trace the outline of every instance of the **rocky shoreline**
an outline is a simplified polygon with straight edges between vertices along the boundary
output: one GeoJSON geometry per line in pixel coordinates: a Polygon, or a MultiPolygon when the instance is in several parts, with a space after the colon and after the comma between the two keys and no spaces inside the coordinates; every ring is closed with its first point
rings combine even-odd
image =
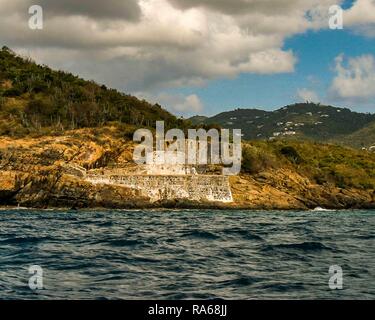
{"type": "MultiPolygon", "coordinates": [[[[352,189],[348,190],[330,186],[324,187],[310,184],[299,176],[294,178],[303,180],[293,181],[290,171],[288,184],[283,186],[273,185],[274,181],[270,180],[259,182],[253,177],[245,176],[231,177],[230,184],[233,196],[233,202],[227,203],[218,202],[192,201],[185,199],[178,199],[155,201],[151,202],[149,198],[145,197],[140,190],[120,186],[101,184],[95,185],[70,175],[65,174],[59,175],[51,169],[50,175],[40,176],[36,174],[29,174],[9,172],[1,172],[0,205],[17,206],[33,208],[75,208],[140,209],[172,208],[197,209],[241,209],[264,210],[309,210],[319,207],[327,209],[375,209],[375,192],[371,191],[352,189]]],[[[277,174],[282,175],[286,172],[275,172],[271,175],[273,180],[277,179],[277,174]]]]}

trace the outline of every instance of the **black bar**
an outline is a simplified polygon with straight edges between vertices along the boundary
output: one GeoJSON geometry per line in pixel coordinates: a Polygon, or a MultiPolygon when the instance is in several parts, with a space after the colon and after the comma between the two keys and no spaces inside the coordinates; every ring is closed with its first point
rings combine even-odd
{"type": "Polygon", "coordinates": [[[39,317],[48,316],[49,320],[55,316],[73,318],[78,312],[87,316],[92,315],[96,318],[108,319],[109,314],[112,319],[190,319],[214,320],[239,319],[263,319],[270,316],[275,317],[286,316],[301,319],[309,317],[324,317],[331,316],[337,319],[338,316],[344,315],[355,310],[357,318],[362,314],[371,314],[370,308],[374,308],[374,301],[352,301],[346,300],[334,301],[330,300],[314,301],[262,301],[258,300],[242,301],[211,300],[207,301],[196,300],[186,301],[89,301],[0,301],[0,309],[2,313],[7,309],[13,316],[21,312],[39,317]]]}

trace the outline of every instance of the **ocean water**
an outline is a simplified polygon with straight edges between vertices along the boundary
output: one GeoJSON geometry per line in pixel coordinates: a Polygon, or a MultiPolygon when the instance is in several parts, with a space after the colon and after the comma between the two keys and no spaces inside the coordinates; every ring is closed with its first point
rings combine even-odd
{"type": "Polygon", "coordinates": [[[33,210],[4,210],[0,211],[0,298],[5,299],[375,299],[375,211],[311,211],[307,212],[184,210],[43,211],[33,210]],[[29,289],[29,268],[32,264],[40,266],[43,271],[43,290],[33,290],[29,289]],[[330,276],[329,267],[333,265],[339,265],[343,271],[343,290],[331,290],[328,284],[330,276]]]}

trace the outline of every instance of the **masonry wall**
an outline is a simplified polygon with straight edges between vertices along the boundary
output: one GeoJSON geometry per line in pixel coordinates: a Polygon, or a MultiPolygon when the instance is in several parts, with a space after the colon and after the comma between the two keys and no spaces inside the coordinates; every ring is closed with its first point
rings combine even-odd
{"type": "Polygon", "coordinates": [[[196,201],[229,202],[233,201],[229,183],[228,177],[224,176],[202,175],[183,175],[179,176],[153,175],[87,175],[86,180],[92,183],[99,184],[107,184],[122,185],[131,188],[141,190],[144,196],[149,197],[152,202],[162,200],[185,199],[196,201]]]}

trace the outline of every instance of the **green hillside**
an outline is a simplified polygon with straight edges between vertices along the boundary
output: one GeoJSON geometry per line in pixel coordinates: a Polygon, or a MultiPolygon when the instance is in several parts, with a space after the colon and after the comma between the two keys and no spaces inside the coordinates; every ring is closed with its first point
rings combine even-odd
{"type": "Polygon", "coordinates": [[[345,145],[350,145],[354,147],[361,148],[367,148],[375,145],[375,121],[374,121],[357,131],[351,134],[333,139],[332,142],[345,145]]]}
{"type": "Polygon", "coordinates": [[[204,122],[209,118],[205,116],[201,116],[197,115],[198,116],[194,116],[190,118],[189,117],[189,121],[194,125],[198,125],[206,123],[204,122]]]}
{"type": "Polygon", "coordinates": [[[101,126],[110,123],[118,124],[124,127],[145,126],[154,127],[155,120],[165,120],[168,127],[182,127],[185,123],[165,110],[158,104],[154,105],[130,95],[121,93],[116,90],[107,88],[103,85],[99,85],[92,81],[87,81],[71,74],[61,71],[55,71],[46,66],[38,65],[32,61],[19,56],[7,47],[3,47],[0,52],[0,135],[23,135],[33,133],[59,132],[72,129],[101,126]]]}
{"type": "MultiPolygon", "coordinates": [[[[350,135],[364,128],[375,120],[375,115],[354,112],[348,109],[309,103],[302,103],[298,104],[290,105],[274,111],[266,111],[255,109],[237,109],[232,111],[221,113],[213,117],[203,119],[203,123],[207,124],[216,123],[226,128],[235,129],[241,129],[244,135],[244,139],[251,140],[258,139],[265,140],[283,138],[298,138],[325,142],[328,140],[340,140],[344,136],[350,135]]],[[[353,146],[352,140],[348,139],[353,146]]]]}
{"type": "Polygon", "coordinates": [[[351,187],[369,189],[375,188],[375,153],[336,145],[305,141],[289,140],[261,141],[257,141],[245,142],[243,146],[242,169],[245,172],[254,175],[259,174],[270,169],[285,168],[293,168],[292,170],[306,176],[312,181],[320,185],[330,183],[342,188],[347,188],[351,187]]]}

